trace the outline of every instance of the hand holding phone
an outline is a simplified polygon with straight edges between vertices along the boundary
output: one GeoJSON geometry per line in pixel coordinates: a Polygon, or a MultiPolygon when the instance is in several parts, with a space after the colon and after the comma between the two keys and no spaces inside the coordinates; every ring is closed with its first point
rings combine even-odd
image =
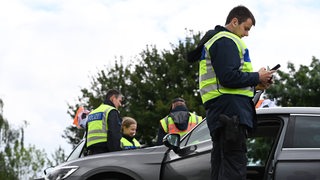
{"type": "MultiPolygon", "coordinates": [[[[280,68],[281,66],[282,65],[278,64],[271,69],[270,68],[270,72],[272,70],[276,70],[280,68]]],[[[273,75],[269,80],[268,82],[271,84],[272,82],[273,75]]]]}

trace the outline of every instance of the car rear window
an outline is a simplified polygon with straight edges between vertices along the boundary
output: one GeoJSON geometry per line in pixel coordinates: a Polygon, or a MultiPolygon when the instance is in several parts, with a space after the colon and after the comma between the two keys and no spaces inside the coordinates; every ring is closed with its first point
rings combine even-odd
{"type": "Polygon", "coordinates": [[[296,116],[291,122],[289,125],[288,133],[286,135],[286,141],[284,146],[287,148],[320,148],[320,116],[296,116]]]}

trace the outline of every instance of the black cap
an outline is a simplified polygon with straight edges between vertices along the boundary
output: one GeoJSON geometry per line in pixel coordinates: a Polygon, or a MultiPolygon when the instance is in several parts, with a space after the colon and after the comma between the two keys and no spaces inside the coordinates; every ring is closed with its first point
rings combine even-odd
{"type": "Polygon", "coordinates": [[[179,102],[185,102],[185,100],[179,97],[180,98],[176,98],[172,100],[172,104],[173,103],[181,101],[179,102]]]}

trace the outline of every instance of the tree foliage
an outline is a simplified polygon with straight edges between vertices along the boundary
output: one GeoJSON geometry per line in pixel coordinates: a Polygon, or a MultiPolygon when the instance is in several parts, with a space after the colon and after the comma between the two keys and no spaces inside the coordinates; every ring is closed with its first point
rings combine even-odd
{"type": "Polygon", "coordinates": [[[17,129],[13,128],[3,116],[2,110],[3,104],[2,100],[0,98],[0,179],[12,180],[25,179],[35,178],[41,176],[43,168],[46,167],[59,164],[64,161],[64,150],[56,151],[56,156],[52,155],[53,159],[55,160],[55,164],[48,158],[46,152],[42,150],[37,149],[35,145],[28,145],[27,148],[24,144],[24,128],[28,125],[25,121],[23,126],[17,129]]]}
{"type": "Polygon", "coordinates": [[[277,102],[282,106],[312,106],[316,107],[320,105],[320,61],[316,57],[312,57],[312,61],[310,66],[302,65],[297,70],[294,64],[289,62],[287,66],[289,72],[281,71],[283,70],[278,70],[274,85],[265,92],[271,98],[276,98],[277,102]]]}
{"type": "MultiPolygon", "coordinates": [[[[104,96],[109,89],[119,89],[125,96],[125,105],[120,110],[121,116],[130,116],[134,118],[138,121],[138,127],[137,138],[144,143],[151,145],[157,134],[159,124],[159,120],[168,114],[170,108],[171,100],[177,97],[181,97],[186,100],[189,109],[204,117],[205,113],[198,90],[198,63],[191,64],[187,62],[185,58],[188,51],[195,48],[195,44],[200,41],[200,33],[194,35],[192,31],[183,41],[180,40],[177,45],[171,44],[171,50],[159,50],[153,45],[147,45],[145,49],[137,56],[133,59],[131,59],[129,64],[124,65],[122,56],[119,61],[117,58],[113,67],[109,66],[105,69],[100,70],[96,76],[92,77],[91,87],[81,89],[82,96],[77,98],[79,102],[75,105],[69,105],[69,115],[73,118],[78,107],[81,105],[91,110],[99,106],[103,100],[104,96]]],[[[65,130],[63,137],[68,139],[68,142],[74,146],[78,143],[83,136],[83,131],[71,126],[65,130]]]]}

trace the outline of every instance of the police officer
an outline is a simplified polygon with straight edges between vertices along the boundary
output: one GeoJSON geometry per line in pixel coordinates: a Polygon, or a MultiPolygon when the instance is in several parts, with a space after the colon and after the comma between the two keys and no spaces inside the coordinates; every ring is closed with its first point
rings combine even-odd
{"type": "Polygon", "coordinates": [[[160,124],[159,128],[158,133],[157,145],[161,145],[163,143],[162,141],[164,136],[169,133],[175,133],[180,134],[181,137],[191,130],[195,126],[202,121],[202,117],[188,111],[185,100],[181,98],[176,98],[172,100],[170,112],[167,116],[160,120],[160,124]]]}
{"type": "Polygon", "coordinates": [[[130,117],[124,117],[122,123],[122,128],[121,126],[122,134],[121,143],[121,147],[123,150],[127,150],[141,148],[141,145],[138,140],[136,140],[135,136],[137,128],[137,124],[136,120],[130,117]]]}
{"type": "Polygon", "coordinates": [[[188,54],[188,61],[193,62],[200,60],[199,81],[200,94],[206,111],[207,122],[213,142],[213,147],[211,157],[211,180],[246,180],[246,162],[247,164],[246,153],[247,149],[246,144],[246,131],[254,128],[256,117],[255,108],[252,99],[256,86],[260,89],[264,89],[270,86],[273,71],[268,71],[263,67],[257,72],[253,72],[248,50],[241,38],[247,36],[252,26],[255,25],[255,19],[249,9],[243,6],[237,6],[231,10],[227,17],[225,26],[216,26],[214,30],[209,30],[201,40],[196,49],[188,54]]]}
{"type": "Polygon", "coordinates": [[[99,107],[90,112],[88,116],[87,128],[86,143],[88,154],[89,155],[97,154],[107,152],[117,151],[121,150],[120,146],[121,132],[121,124],[122,120],[119,113],[118,108],[122,105],[123,95],[117,90],[112,89],[107,92],[105,100],[99,107]]]}

